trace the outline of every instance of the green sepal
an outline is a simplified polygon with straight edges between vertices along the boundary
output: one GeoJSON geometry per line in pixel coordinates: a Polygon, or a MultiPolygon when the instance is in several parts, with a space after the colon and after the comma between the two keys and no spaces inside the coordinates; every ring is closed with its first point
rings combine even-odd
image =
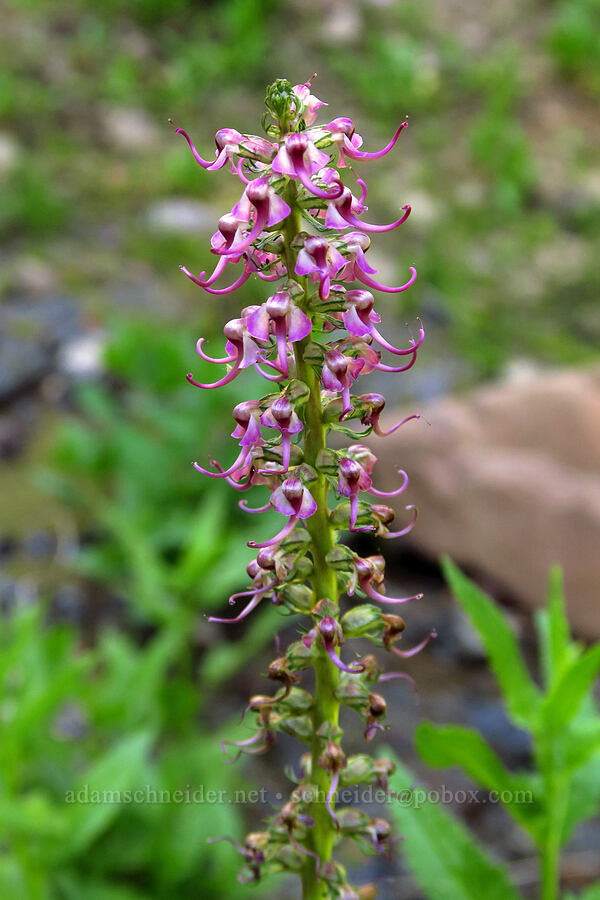
{"type": "Polygon", "coordinates": [[[278,729],[283,731],[296,739],[304,742],[308,742],[312,739],[313,731],[313,726],[311,717],[307,715],[282,717],[278,723],[278,729]]]}
{"type": "Polygon", "coordinates": [[[309,614],[313,607],[315,598],[314,591],[307,585],[295,583],[286,585],[282,588],[279,595],[290,609],[301,614],[309,614]]]}
{"type": "Polygon", "coordinates": [[[316,736],[324,740],[331,740],[335,741],[342,737],[343,732],[339,725],[329,721],[324,721],[316,732],[316,736]]]}
{"type": "Polygon", "coordinates": [[[345,613],[341,620],[341,624],[345,637],[352,638],[357,638],[367,635],[372,632],[381,630],[382,626],[381,621],[382,611],[372,603],[357,606],[345,613]]]}

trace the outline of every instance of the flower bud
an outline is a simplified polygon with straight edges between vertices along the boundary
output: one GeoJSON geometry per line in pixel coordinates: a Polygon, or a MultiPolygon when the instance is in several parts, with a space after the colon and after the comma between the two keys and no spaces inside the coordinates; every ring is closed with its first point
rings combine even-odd
{"type": "Polygon", "coordinates": [[[380,671],[380,667],[375,656],[371,653],[361,657],[361,663],[364,667],[363,676],[369,681],[373,681],[378,679],[380,671]]]}
{"type": "Polygon", "coordinates": [[[337,475],[338,467],[338,459],[335,451],[329,449],[325,449],[320,451],[315,462],[315,466],[320,473],[327,474],[333,476],[337,475]]]}
{"type": "Polygon", "coordinates": [[[299,688],[293,687],[287,697],[283,698],[280,702],[281,707],[294,713],[303,713],[311,709],[313,702],[313,696],[308,692],[299,688]]]}
{"type": "Polygon", "coordinates": [[[313,615],[318,618],[323,618],[327,616],[334,617],[337,613],[337,607],[335,603],[327,598],[322,598],[315,606],[313,610],[313,615]]]}
{"type": "Polygon", "coordinates": [[[280,549],[278,545],[274,545],[269,547],[260,549],[257,554],[256,561],[261,569],[272,571],[274,571],[276,566],[275,562],[275,558],[280,549]]]}
{"type": "Polygon", "coordinates": [[[365,829],[368,825],[370,820],[367,814],[357,809],[348,807],[337,810],[337,814],[340,825],[340,831],[346,834],[351,834],[365,829]]]}
{"type": "Polygon", "coordinates": [[[341,678],[340,682],[336,688],[335,693],[336,698],[342,703],[358,712],[363,712],[368,703],[369,697],[368,690],[359,676],[352,676],[347,678],[341,678]]]}
{"type": "Polygon", "coordinates": [[[246,189],[246,195],[252,204],[259,204],[267,199],[269,187],[268,183],[262,179],[256,179],[249,183],[246,189]]]}
{"type": "Polygon", "coordinates": [[[314,601],[314,593],[308,585],[302,584],[290,584],[284,586],[282,590],[279,592],[278,597],[287,607],[298,613],[308,613],[312,610],[314,601]]]}
{"type": "Polygon", "coordinates": [[[261,570],[263,567],[259,564],[258,559],[252,561],[246,566],[246,571],[250,578],[253,579],[260,574],[261,570]]]}
{"type": "Polygon", "coordinates": [[[369,782],[374,772],[375,764],[372,758],[367,754],[356,754],[348,758],[346,765],[340,774],[340,783],[347,786],[349,785],[358,784],[362,782],[369,782]]]}
{"type": "Polygon", "coordinates": [[[318,655],[318,650],[313,643],[308,647],[301,641],[297,641],[290,645],[286,654],[290,670],[295,671],[305,669],[311,667],[314,663],[314,661],[318,655]]]}
{"type": "Polygon", "coordinates": [[[375,632],[379,630],[382,618],[382,614],[380,609],[372,604],[363,604],[355,607],[345,613],[341,620],[341,624],[345,637],[356,638],[375,632]]]}
{"type": "Polygon", "coordinates": [[[271,662],[268,668],[267,677],[272,680],[281,682],[284,684],[288,684],[299,681],[299,676],[295,675],[290,669],[288,663],[288,659],[285,657],[279,657],[271,662]]]}
{"type": "Polygon", "coordinates": [[[320,756],[318,761],[320,766],[329,772],[337,772],[344,768],[346,761],[345,754],[339,745],[330,740],[328,741],[325,749],[320,756]]]}
{"type": "Polygon", "coordinates": [[[282,717],[278,724],[278,728],[298,740],[306,742],[311,740],[313,733],[313,726],[311,717],[307,715],[298,716],[282,717]]]}
{"type": "Polygon", "coordinates": [[[383,525],[386,526],[390,525],[393,521],[395,517],[395,513],[393,509],[387,506],[378,504],[373,504],[371,507],[371,512],[374,518],[383,525]]]}

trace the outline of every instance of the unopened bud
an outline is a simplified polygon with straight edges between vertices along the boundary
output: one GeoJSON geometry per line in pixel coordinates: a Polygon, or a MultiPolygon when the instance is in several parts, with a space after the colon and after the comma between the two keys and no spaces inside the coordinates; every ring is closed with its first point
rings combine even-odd
{"type": "Polygon", "coordinates": [[[368,782],[373,774],[375,767],[373,759],[367,754],[357,754],[349,757],[346,765],[340,774],[340,780],[343,785],[347,785],[358,784],[362,782],[368,782]]]}
{"type": "Polygon", "coordinates": [[[314,593],[308,585],[302,584],[291,584],[285,586],[279,593],[281,600],[289,608],[296,612],[303,613],[307,613],[311,611],[314,603],[314,593]]]}
{"type": "Polygon", "coordinates": [[[313,726],[312,719],[306,715],[301,716],[296,716],[282,717],[278,724],[279,729],[300,741],[310,741],[313,734],[313,726]]]}
{"type": "Polygon", "coordinates": [[[383,617],[380,609],[372,604],[365,604],[355,607],[345,613],[341,620],[341,624],[345,637],[355,638],[375,632],[379,630],[381,621],[383,617]]]}
{"type": "Polygon", "coordinates": [[[346,762],[346,758],[344,753],[340,746],[332,741],[328,741],[327,746],[319,758],[319,765],[323,768],[330,772],[336,772],[344,768],[346,762]]]}

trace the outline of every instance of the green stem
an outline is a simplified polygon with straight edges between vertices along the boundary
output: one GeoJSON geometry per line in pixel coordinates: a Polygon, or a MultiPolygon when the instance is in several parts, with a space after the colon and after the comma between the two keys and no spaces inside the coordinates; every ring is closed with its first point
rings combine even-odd
{"type": "MultiPolygon", "coordinates": [[[[335,835],[335,825],[324,803],[329,790],[331,775],[318,763],[324,744],[315,734],[325,722],[338,724],[339,704],[335,693],[339,679],[339,670],[330,660],[322,646],[315,664],[315,684],[313,710],[312,770],[311,781],[317,792],[310,810],[315,825],[309,829],[307,844],[310,850],[318,855],[321,865],[331,859],[335,835]]],[[[334,545],[334,533],[329,517],[327,479],[320,473],[310,489],[317,505],[316,513],[305,522],[311,538],[314,569],[312,580],[316,601],[326,598],[337,605],[338,597],[336,572],[327,565],[326,556],[334,545]]],[[[314,468],[319,454],[326,447],[326,432],[323,424],[320,383],[317,375],[305,356],[309,337],[294,345],[297,377],[308,386],[310,393],[305,409],[304,458],[306,463],[314,468]]],[[[296,255],[291,245],[293,240],[301,229],[300,211],[296,204],[296,186],[291,180],[285,197],[293,210],[285,224],[285,259],[289,276],[294,272],[296,255]]],[[[317,877],[314,857],[307,857],[302,873],[303,900],[321,900],[324,896],[324,885],[317,877]]],[[[307,280],[297,280],[302,287],[307,301],[307,280]]]]}
{"type": "Polygon", "coordinates": [[[560,881],[560,858],[562,842],[562,834],[568,798],[568,781],[555,775],[547,778],[546,798],[552,798],[552,804],[549,813],[549,821],[547,830],[541,850],[541,900],[555,900],[559,897],[560,881]]]}

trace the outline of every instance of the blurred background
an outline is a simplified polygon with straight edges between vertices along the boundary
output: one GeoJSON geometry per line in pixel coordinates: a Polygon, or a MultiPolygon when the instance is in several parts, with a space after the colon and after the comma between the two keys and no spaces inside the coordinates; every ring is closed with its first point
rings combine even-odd
{"type": "MultiPolygon", "coordinates": [[[[274,652],[274,635],[291,638],[296,630],[266,608],[238,628],[207,624],[204,613],[225,611],[227,594],[246,586],[248,524],[228,492],[194,473],[191,459],[233,459],[231,408],[260,389],[250,377],[216,393],[188,387],[184,373],[213,377],[195,356],[195,339],[206,335],[210,352],[220,355],[223,323],[243,305],[264,300],[264,286],[249,281],[241,293],[210,299],[178,271],[212,269],[208,239],[241,190],[233,177],[200,169],[166,119],[186,129],[207,157],[217,127],[260,133],[265,85],[280,75],[301,83],[317,71],[312,90],[329,104],[326,116],[352,116],[370,151],[382,147],[406,114],[411,125],[391,154],[358,170],[369,179],[370,221],[391,221],[405,202],[414,209],[406,226],[373,242],[372,258],[384,283],[400,284],[413,264],[420,274],[412,291],[377,299],[389,337],[404,341],[420,315],[428,335],[416,367],[404,375],[363,385],[386,392],[389,410],[423,412],[429,422],[403,428],[381,452],[381,482],[401,463],[408,471],[422,518],[410,541],[389,551],[390,587],[426,590],[426,600],[408,616],[407,643],[436,626],[441,637],[406,667],[419,683],[419,702],[400,682],[390,685],[391,728],[386,739],[433,785],[439,777],[413,760],[412,729],[421,716],[478,726],[509,764],[526,764],[530,747],[507,723],[477,642],[448,597],[435,560],[446,550],[509,607],[527,653],[533,653],[530,608],[542,602],[550,563],[564,564],[572,623],[582,638],[600,635],[596,552],[600,535],[600,308],[596,299],[600,261],[600,3],[596,0],[504,0],[488,5],[466,0],[220,0],[212,3],[187,0],[0,0],[0,498],[0,895],[29,900],[136,900],[140,898],[294,896],[295,886],[240,887],[234,879],[240,858],[226,842],[207,848],[206,837],[257,830],[269,804],[68,804],[67,792],[88,789],[266,788],[275,807],[288,786],[281,769],[298,758],[298,746],[283,739],[266,760],[224,767],[218,741],[244,732],[235,725],[249,694],[270,690],[262,675],[274,652]]],[[[536,886],[530,854],[498,806],[457,807],[496,856],[516,866],[525,895],[536,886]]],[[[383,898],[420,898],[401,862],[366,862],[349,852],[345,860],[358,884],[377,876],[383,898]]],[[[569,848],[578,860],[598,846],[600,827],[591,822],[569,848]]],[[[359,722],[349,718],[350,749],[362,750],[359,722]]]]}

